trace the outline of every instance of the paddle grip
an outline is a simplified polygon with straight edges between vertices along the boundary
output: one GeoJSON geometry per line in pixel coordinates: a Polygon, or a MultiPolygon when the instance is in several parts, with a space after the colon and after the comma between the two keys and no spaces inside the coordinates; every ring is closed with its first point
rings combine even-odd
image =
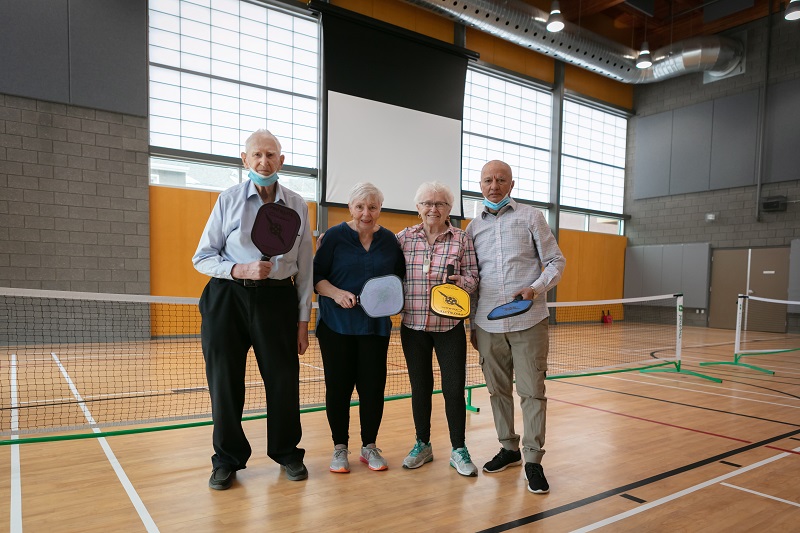
{"type": "Polygon", "coordinates": [[[513,301],[521,301],[523,298],[521,294],[518,294],[514,299],[513,301]]]}
{"type": "Polygon", "coordinates": [[[448,264],[447,267],[447,280],[449,281],[450,276],[453,276],[454,274],[454,265],[452,264],[448,264]]]}
{"type": "Polygon", "coordinates": [[[271,257],[266,255],[263,255],[263,253],[260,260],[263,261],[270,261],[271,259],[271,257]]]}

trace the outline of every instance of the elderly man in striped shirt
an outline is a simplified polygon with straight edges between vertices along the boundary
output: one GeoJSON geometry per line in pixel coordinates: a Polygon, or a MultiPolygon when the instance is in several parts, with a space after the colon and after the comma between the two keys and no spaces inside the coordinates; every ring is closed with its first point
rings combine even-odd
{"type": "Polygon", "coordinates": [[[510,193],[514,185],[511,167],[503,161],[493,160],[484,165],[481,174],[481,189],[484,196],[484,210],[465,229],[473,239],[478,261],[480,283],[471,319],[471,344],[479,351],[482,369],[487,383],[497,434],[502,447],[499,453],[482,467],[485,472],[493,473],[521,464],[524,455],[528,491],[542,495],[550,490],[541,465],[544,449],[546,418],[545,382],[549,344],[546,292],[559,282],[565,266],[565,259],[543,215],[539,210],[511,199],[510,193]],[[486,317],[490,310],[511,300],[518,295],[534,302],[530,311],[514,317],[491,321],[486,317]],[[514,406],[513,391],[515,374],[517,392],[522,410],[524,431],[521,440],[514,428],[514,406]]]}

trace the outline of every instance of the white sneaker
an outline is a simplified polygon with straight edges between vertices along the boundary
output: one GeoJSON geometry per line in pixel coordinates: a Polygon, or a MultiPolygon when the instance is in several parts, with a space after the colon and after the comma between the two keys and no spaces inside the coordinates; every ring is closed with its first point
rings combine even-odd
{"type": "Polygon", "coordinates": [[[376,447],[374,443],[361,448],[360,461],[368,465],[371,470],[380,471],[388,469],[388,463],[380,454],[381,450],[376,447]]]}
{"type": "Polygon", "coordinates": [[[350,472],[348,456],[350,452],[348,450],[345,445],[336,445],[334,451],[331,463],[330,464],[330,471],[337,473],[346,473],[350,472]]]}
{"type": "Polygon", "coordinates": [[[415,445],[404,460],[402,467],[408,469],[415,469],[433,460],[432,447],[429,443],[424,443],[417,438],[415,445]]]}
{"type": "Polygon", "coordinates": [[[454,467],[458,473],[464,476],[473,477],[477,476],[477,467],[472,462],[468,451],[466,447],[454,449],[451,451],[450,466],[454,467]]]}

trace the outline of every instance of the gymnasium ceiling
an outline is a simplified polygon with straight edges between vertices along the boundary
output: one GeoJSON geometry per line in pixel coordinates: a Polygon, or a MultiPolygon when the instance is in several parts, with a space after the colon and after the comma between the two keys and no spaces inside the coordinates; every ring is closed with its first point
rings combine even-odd
{"type": "MultiPolygon", "coordinates": [[[[784,0],[560,0],[560,8],[566,20],[624,45],[636,48],[645,40],[645,23],[646,27],[646,38],[652,50],[690,37],[715,34],[766,16],[771,3],[773,12],[782,11],[784,0]]],[[[551,0],[523,0],[528,4],[549,12],[551,0]]]]}

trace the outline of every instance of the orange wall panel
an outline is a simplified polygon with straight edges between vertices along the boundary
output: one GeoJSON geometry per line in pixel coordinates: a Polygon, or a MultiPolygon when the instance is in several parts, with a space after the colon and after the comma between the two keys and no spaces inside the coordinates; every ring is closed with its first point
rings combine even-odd
{"type": "Polygon", "coordinates": [[[448,19],[438,16],[433,13],[399,0],[332,0],[332,4],[381,21],[413,31],[452,44],[454,35],[454,24],[448,19]]]}
{"type": "Polygon", "coordinates": [[[516,44],[500,39],[475,29],[467,28],[466,35],[466,48],[479,53],[482,61],[552,84],[554,80],[554,62],[552,58],[534,52],[516,44]]]}
{"type": "Polygon", "coordinates": [[[150,199],[151,295],[199,297],[208,278],[195,270],[191,262],[207,220],[219,193],[155,186],[150,186],[150,199]]]}
{"type": "Polygon", "coordinates": [[[587,70],[570,65],[565,65],[565,88],[583,95],[627,109],[633,109],[633,85],[622,83],[594,73],[587,70]]]}
{"type": "MultiPolygon", "coordinates": [[[[378,224],[396,233],[407,227],[415,225],[420,222],[417,215],[404,214],[398,213],[382,212],[378,224]]],[[[327,227],[332,227],[342,222],[348,221],[352,219],[348,209],[341,207],[328,207],[328,223],[327,227]]],[[[327,228],[320,228],[321,233],[327,228]]]]}

